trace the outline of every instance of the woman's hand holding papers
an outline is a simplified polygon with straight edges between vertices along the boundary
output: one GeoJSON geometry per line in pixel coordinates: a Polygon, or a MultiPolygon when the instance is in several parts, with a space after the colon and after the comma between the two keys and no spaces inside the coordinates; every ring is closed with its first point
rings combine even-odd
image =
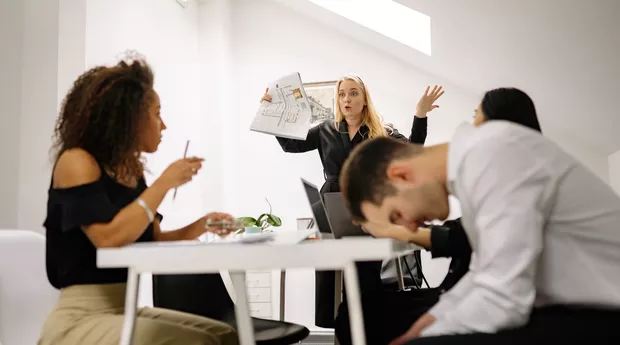
{"type": "Polygon", "coordinates": [[[264,101],[270,102],[272,101],[272,97],[268,94],[269,88],[266,88],[265,93],[261,99],[260,102],[261,104],[264,101]]]}

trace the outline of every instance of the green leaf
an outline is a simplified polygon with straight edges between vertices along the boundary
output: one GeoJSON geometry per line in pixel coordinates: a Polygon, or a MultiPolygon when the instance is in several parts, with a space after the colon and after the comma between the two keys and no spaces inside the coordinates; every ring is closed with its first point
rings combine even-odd
{"type": "Polygon", "coordinates": [[[238,218],[239,221],[245,222],[249,226],[253,226],[260,227],[264,230],[271,226],[278,227],[282,225],[282,221],[280,217],[271,214],[272,208],[271,204],[267,198],[265,199],[269,206],[269,212],[261,214],[258,218],[244,217],[238,218]]]}
{"type": "Polygon", "coordinates": [[[274,215],[270,214],[267,217],[267,221],[271,226],[278,227],[282,225],[282,220],[278,217],[274,215]]]}
{"type": "Polygon", "coordinates": [[[270,215],[266,213],[263,214],[262,214],[256,219],[257,224],[262,224],[264,222],[264,218],[268,217],[270,215]]]}
{"type": "Polygon", "coordinates": [[[258,223],[257,219],[256,219],[252,217],[239,217],[241,218],[237,218],[237,220],[246,224],[248,225],[245,225],[250,227],[253,226],[259,226],[258,223]]]}

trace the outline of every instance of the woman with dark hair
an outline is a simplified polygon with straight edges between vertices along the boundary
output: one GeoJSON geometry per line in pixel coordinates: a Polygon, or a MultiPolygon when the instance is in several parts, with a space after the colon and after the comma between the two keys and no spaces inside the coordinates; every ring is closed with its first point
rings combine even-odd
{"type": "MultiPolygon", "coordinates": [[[[160,102],[157,92],[153,88],[154,78],[150,67],[141,59],[132,58],[130,62],[122,62],[112,67],[95,67],[79,77],[65,99],[55,130],[55,161],[48,198],[46,228],[46,263],[48,279],[53,286],[61,291],[59,300],[43,327],[39,344],[83,345],[88,344],[118,344],[122,327],[127,275],[127,269],[99,269],[96,264],[97,248],[118,247],[138,242],[185,240],[195,239],[207,231],[220,232],[205,226],[208,220],[232,219],[230,215],[219,213],[210,213],[181,229],[163,232],[160,228],[161,215],[156,211],[168,191],[190,182],[200,169],[202,159],[194,157],[179,160],[171,164],[151,186],[147,186],[144,179],[144,166],[140,158],[143,152],[151,153],[157,150],[165,125],[160,115],[160,102]]],[[[158,308],[141,308],[137,313],[133,344],[238,344],[237,334],[230,326],[214,320],[158,308]]]]}
{"type": "MultiPolygon", "coordinates": [[[[473,124],[478,127],[489,121],[500,120],[509,121],[542,133],[533,101],[525,92],[515,88],[498,88],[486,92],[480,104],[475,111],[473,124]]],[[[467,258],[467,265],[460,265],[458,270],[453,267],[450,271],[457,276],[447,276],[450,283],[446,288],[451,287],[466,273],[471,253],[471,248],[459,219],[450,221],[439,227],[430,226],[430,230],[420,229],[420,244],[429,249],[433,257],[452,257],[467,258]]]]}

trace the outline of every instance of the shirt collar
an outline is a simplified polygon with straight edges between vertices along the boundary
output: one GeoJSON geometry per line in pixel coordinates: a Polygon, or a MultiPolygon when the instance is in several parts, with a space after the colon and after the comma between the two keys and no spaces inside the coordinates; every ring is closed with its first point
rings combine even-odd
{"type": "MultiPolygon", "coordinates": [[[[358,131],[359,134],[361,135],[362,139],[367,139],[369,134],[369,130],[368,126],[364,124],[365,125],[361,125],[358,131]]],[[[348,125],[345,118],[340,122],[339,127],[339,131],[342,133],[348,133],[348,125]]]]}

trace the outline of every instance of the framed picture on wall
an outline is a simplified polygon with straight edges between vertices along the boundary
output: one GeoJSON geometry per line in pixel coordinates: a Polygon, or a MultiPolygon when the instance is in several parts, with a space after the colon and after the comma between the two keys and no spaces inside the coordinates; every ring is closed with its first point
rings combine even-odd
{"type": "Polygon", "coordinates": [[[311,106],[312,115],[311,120],[311,125],[313,126],[317,125],[326,120],[335,118],[336,101],[335,94],[337,81],[326,81],[324,82],[320,82],[304,83],[303,86],[311,106]]]}

